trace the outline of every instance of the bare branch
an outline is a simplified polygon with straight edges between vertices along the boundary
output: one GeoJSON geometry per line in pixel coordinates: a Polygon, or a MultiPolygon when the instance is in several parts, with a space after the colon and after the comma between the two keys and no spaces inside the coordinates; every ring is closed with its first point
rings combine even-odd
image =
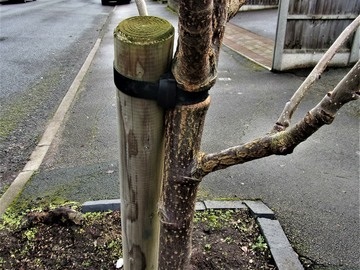
{"type": "Polygon", "coordinates": [[[330,61],[338,50],[345,42],[355,30],[359,27],[360,23],[360,15],[348,26],[344,30],[328,50],[323,56],[317,64],[312,71],[294,94],[290,100],[290,101],[286,103],[285,107],[275,125],[273,128],[273,132],[276,132],[284,130],[290,125],[291,118],[294,112],[307,92],[315,81],[318,80],[330,61]]]}
{"type": "Polygon", "coordinates": [[[360,59],[350,71],[338,84],[333,91],[328,93],[318,105],[311,110],[312,114],[316,111],[323,111],[329,115],[335,115],[338,110],[346,103],[352,100],[358,99],[360,94],[360,59]]]}
{"type": "Polygon", "coordinates": [[[360,92],[360,61],[358,61],[345,77],[340,81],[333,91],[328,93],[317,106],[307,113],[305,117],[301,120],[293,127],[287,130],[268,135],[254,140],[245,144],[229,148],[217,153],[208,154],[200,153],[197,162],[196,167],[193,172],[193,177],[200,179],[211,172],[229,167],[235,165],[245,163],[252,160],[258,159],[272,155],[286,155],[292,153],[296,146],[308,138],[325,124],[331,124],[338,110],[345,104],[351,101],[359,98],[360,92]]]}
{"type": "Polygon", "coordinates": [[[246,0],[229,0],[227,3],[227,14],[228,12],[227,21],[228,21],[235,16],[241,7],[242,6],[245,4],[246,0]]]}
{"type": "Polygon", "coordinates": [[[135,0],[138,11],[140,16],[147,16],[148,14],[147,7],[145,1],[146,0],[135,0]]]}

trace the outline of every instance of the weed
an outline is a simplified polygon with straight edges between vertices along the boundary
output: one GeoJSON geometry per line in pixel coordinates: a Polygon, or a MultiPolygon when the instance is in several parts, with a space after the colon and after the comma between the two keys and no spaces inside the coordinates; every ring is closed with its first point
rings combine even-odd
{"type": "Polygon", "coordinates": [[[211,244],[205,244],[204,248],[205,250],[206,251],[210,251],[211,249],[211,244]]]}
{"type": "Polygon", "coordinates": [[[91,261],[89,260],[84,261],[82,262],[82,266],[86,267],[90,267],[91,265],[91,261]]]}
{"type": "Polygon", "coordinates": [[[234,238],[233,240],[232,237],[229,236],[224,239],[222,240],[228,244],[230,244],[234,242],[234,238]]]}
{"type": "Polygon", "coordinates": [[[7,210],[3,215],[1,219],[0,228],[0,230],[8,229],[9,230],[15,230],[21,227],[25,222],[23,218],[24,214],[20,214],[9,210],[7,210]]]}
{"type": "Polygon", "coordinates": [[[41,267],[42,269],[43,264],[40,258],[35,258],[34,260],[34,264],[40,268],[41,267]]]}
{"type": "Polygon", "coordinates": [[[262,252],[267,250],[268,248],[267,244],[264,239],[262,235],[258,236],[256,241],[251,247],[254,251],[258,251],[257,250],[262,252]]]}
{"type": "Polygon", "coordinates": [[[26,200],[18,200],[11,204],[6,211],[2,216],[0,220],[0,230],[8,229],[9,230],[16,230],[20,228],[27,223],[25,217],[28,213],[33,212],[39,212],[51,210],[55,209],[60,206],[66,206],[70,207],[75,210],[79,208],[80,204],[77,202],[67,201],[61,198],[43,198],[38,200],[30,202],[26,200]]]}
{"type": "Polygon", "coordinates": [[[208,226],[212,229],[220,229],[230,222],[234,213],[234,210],[229,210],[225,211],[221,210],[214,210],[210,209],[212,210],[200,211],[196,212],[194,217],[194,221],[195,223],[200,222],[202,222],[208,226]]]}
{"type": "Polygon", "coordinates": [[[4,184],[2,188],[0,188],[0,197],[3,195],[10,186],[10,184],[5,184],[5,186],[4,184]]]}
{"type": "Polygon", "coordinates": [[[27,229],[24,233],[24,235],[28,241],[30,241],[34,240],[38,230],[37,228],[31,228],[27,229]]]}
{"type": "Polygon", "coordinates": [[[110,241],[110,243],[108,243],[107,247],[115,252],[120,251],[121,251],[122,247],[122,245],[121,241],[115,239],[115,240],[110,241]]]}
{"type": "Polygon", "coordinates": [[[100,220],[104,218],[104,216],[111,212],[112,211],[107,211],[109,212],[88,212],[83,214],[83,218],[85,222],[89,222],[97,220],[100,220]]]}

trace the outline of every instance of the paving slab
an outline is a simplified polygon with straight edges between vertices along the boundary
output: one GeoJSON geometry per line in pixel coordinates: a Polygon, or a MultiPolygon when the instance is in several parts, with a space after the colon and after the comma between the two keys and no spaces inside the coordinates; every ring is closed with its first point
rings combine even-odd
{"type": "Polygon", "coordinates": [[[298,256],[293,249],[284,232],[280,224],[277,220],[273,220],[266,218],[257,218],[258,223],[269,247],[272,254],[274,260],[279,269],[303,270],[304,268],[300,262],[298,256]]]}
{"type": "Polygon", "coordinates": [[[246,208],[246,204],[245,206],[242,201],[219,201],[205,200],[204,202],[206,209],[241,209],[246,208]]]}
{"type": "Polygon", "coordinates": [[[275,217],[275,216],[274,212],[261,201],[257,200],[256,201],[244,200],[243,202],[250,210],[255,217],[259,217],[266,218],[274,219],[275,217]]]}

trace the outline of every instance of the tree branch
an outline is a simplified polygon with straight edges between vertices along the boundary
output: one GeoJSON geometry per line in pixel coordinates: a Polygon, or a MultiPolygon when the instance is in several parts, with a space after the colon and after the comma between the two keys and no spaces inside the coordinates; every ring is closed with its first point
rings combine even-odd
{"type": "Polygon", "coordinates": [[[229,148],[217,153],[207,154],[199,153],[197,163],[192,175],[196,178],[200,179],[209,173],[235,165],[245,163],[252,160],[258,159],[272,155],[286,155],[292,153],[296,146],[308,138],[325,124],[331,124],[338,110],[346,103],[359,98],[360,92],[360,61],[358,61],[345,77],[340,81],[333,91],[328,93],[319,104],[307,113],[303,119],[298,122],[295,126],[284,131],[266,135],[245,144],[229,148]]]}
{"type": "Polygon", "coordinates": [[[138,11],[140,16],[147,16],[148,14],[147,8],[145,0],[135,0],[138,11]]]}
{"type": "Polygon", "coordinates": [[[228,21],[235,16],[241,7],[242,6],[245,4],[246,0],[231,0],[227,1],[227,12],[228,16],[227,17],[227,21],[228,21]]]}
{"type": "Polygon", "coordinates": [[[345,42],[355,30],[359,27],[360,23],[360,15],[348,26],[344,30],[328,50],[323,56],[306,79],[297,90],[291,98],[289,102],[286,103],[285,107],[282,112],[274,127],[272,132],[276,132],[284,130],[290,125],[291,118],[294,112],[307,92],[315,81],[318,80],[330,61],[338,50],[345,42]]]}

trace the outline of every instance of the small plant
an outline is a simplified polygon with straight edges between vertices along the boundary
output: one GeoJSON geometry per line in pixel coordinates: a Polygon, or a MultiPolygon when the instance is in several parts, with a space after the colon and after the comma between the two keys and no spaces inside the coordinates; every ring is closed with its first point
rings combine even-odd
{"type": "Polygon", "coordinates": [[[84,221],[87,222],[91,222],[96,220],[100,220],[106,216],[106,214],[110,213],[112,211],[107,211],[109,212],[88,212],[83,214],[82,216],[84,221]]]}
{"type": "Polygon", "coordinates": [[[268,248],[267,244],[264,239],[262,235],[258,236],[256,242],[250,247],[255,251],[260,251],[262,252],[267,250],[268,248]]]}
{"type": "MultiPolygon", "coordinates": [[[[3,195],[10,186],[10,184],[7,184],[3,185],[3,186],[0,190],[0,197],[3,195]]],[[[0,262],[1,264],[1,260],[0,262]]]]}
{"type": "Polygon", "coordinates": [[[25,222],[23,218],[24,214],[20,214],[12,211],[7,210],[3,215],[1,219],[0,226],[0,230],[8,229],[10,230],[14,230],[20,228],[24,223],[25,222]]]}
{"type": "Polygon", "coordinates": [[[208,226],[212,229],[220,229],[230,222],[234,213],[234,210],[229,210],[225,211],[221,210],[214,210],[210,209],[210,210],[196,212],[195,214],[194,221],[195,223],[200,222],[202,222],[208,226]]]}
{"type": "Polygon", "coordinates": [[[206,251],[210,251],[211,249],[211,244],[205,244],[204,248],[205,250],[206,251]]]}
{"type": "Polygon", "coordinates": [[[230,244],[234,242],[234,239],[233,238],[229,236],[230,237],[226,237],[226,238],[222,240],[228,244],[230,244]]]}
{"type": "Polygon", "coordinates": [[[113,239],[115,240],[111,240],[108,244],[107,247],[112,250],[112,251],[117,253],[121,253],[122,249],[122,247],[121,238],[120,240],[118,239],[113,239]]]}
{"type": "Polygon", "coordinates": [[[34,240],[37,232],[37,228],[29,228],[31,229],[27,229],[24,233],[24,235],[28,241],[30,241],[34,240]]]}
{"type": "Polygon", "coordinates": [[[24,226],[27,221],[25,217],[30,213],[37,212],[47,211],[55,209],[60,206],[65,206],[70,207],[75,210],[81,206],[78,202],[66,201],[60,198],[53,198],[49,201],[46,197],[42,199],[29,202],[25,200],[20,200],[13,203],[6,211],[2,216],[0,220],[0,230],[8,229],[9,230],[16,230],[24,226]]]}
{"type": "Polygon", "coordinates": [[[91,261],[89,260],[84,261],[82,262],[82,266],[86,267],[90,267],[91,265],[91,261]]]}
{"type": "Polygon", "coordinates": [[[41,259],[39,258],[35,258],[34,260],[34,264],[39,267],[39,268],[43,266],[42,263],[41,259]]]}

